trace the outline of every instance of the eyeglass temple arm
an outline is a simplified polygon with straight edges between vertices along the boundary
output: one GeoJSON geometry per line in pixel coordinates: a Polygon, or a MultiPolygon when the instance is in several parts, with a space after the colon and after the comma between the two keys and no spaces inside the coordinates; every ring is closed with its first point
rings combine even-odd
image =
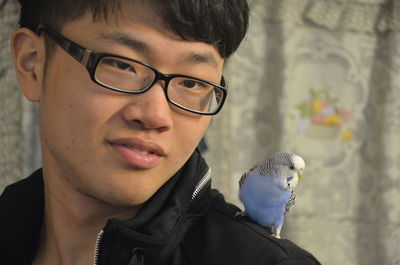
{"type": "Polygon", "coordinates": [[[44,24],[39,24],[39,25],[36,32],[39,36],[43,30],[46,34],[47,34],[63,49],[68,53],[75,59],[80,63],[86,66],[89,56],[91,53],[91,51],[70,40],[67,39],[61,35],[55,32],[44,24]]]}

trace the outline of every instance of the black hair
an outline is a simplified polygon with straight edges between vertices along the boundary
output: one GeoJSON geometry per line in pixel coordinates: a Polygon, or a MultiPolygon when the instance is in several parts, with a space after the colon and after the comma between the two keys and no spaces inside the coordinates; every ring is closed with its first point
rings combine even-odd
{"type": "MultiPolygon", "coordinates": [[[[247,32],[249,16],[249,9],[246,0],[140,0],[149,2],[155,12],[160,15],[171,30],[185,40],[192,40],[199,41],[211,44],[216,47],[222,58],[228,58],[238,47],[247,32]]],[[[138,1],[136,0],[65,0],[61,1],[51,0],[19,0],[21,7],[20,26],[28,28],[35,32],[40,22],[44,23],[56,30],[60,30],[65,23],[79,18],[89,11],[91,13],[94,20],[100,18],[108,19],[112,15],[116,15],[122,11],[122,5],[126,3],[125,1],[138,1]]]]}

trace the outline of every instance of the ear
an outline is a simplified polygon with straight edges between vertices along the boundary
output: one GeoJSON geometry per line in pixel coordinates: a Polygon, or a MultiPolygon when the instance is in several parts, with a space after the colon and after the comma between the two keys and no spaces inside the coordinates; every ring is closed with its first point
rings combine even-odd
{"type": "Polygon", "coordinates": [[[16,74],[23,92],[26,98],[31,101],[40,101],[42,92],[44,61],[44,46],[40,40],[39,36],[27,28],[20,28],[13,35],[11,44],[16,74]]]}

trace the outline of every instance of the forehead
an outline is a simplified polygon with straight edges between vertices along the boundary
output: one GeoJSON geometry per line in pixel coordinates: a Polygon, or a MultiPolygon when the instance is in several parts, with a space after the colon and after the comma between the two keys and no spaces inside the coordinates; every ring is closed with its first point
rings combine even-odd
{"type": "Polygon", "coordinates": [[[100,21],[117,26],[122,26],[127,23],[131,22],[136,23],[142,23],[154,28],[159,28],[167,33],[172,37],[178,38],[178,36],[171,31],[168,27],[168,23],[166,22],[158,11],[158,7],[154,6],[153,1],[122,1],[119,5],[101,16],[93,16],[93,22],[100,21]]]}
{"type": "MultiPolygon", "coordinates": [[[[168,7],[162,1],[150,0],[143,1],[131,0],[129,1],[119,0],[113,1],[105,1],[104,5],[96,9],[90,9],[82,16],[87,16],[89,13],[93,23],[98,22],[116,26],[117,27],[122,27],[128,23],[141,23],[153,28],[158,29],[171,38],[190,41],[203,40],[208,39],[198,35],[190,36],[184,33],[181,34],[176,32],[181,32],[183,28],[187,29],[192,27],[193,21],[188,21],[182,25],[182,21],[176,22],[172,22],[171,20],[163,9],[168,7]]],[[[181,21],[183,17],[188,10],[180,10],[173,14],[177,17],[182,16],[181,21]],[[182,14],[177,13],[182,11],[182,14]]],[[[207,29],[210,30],[211,25],[206,25],[207,29]]],[[[195,7],[193,7],[193,12],[195,11],[195,7]]],[[[211,43],[209,40],[207,43],[211,43]]]]}
{"type": "Polygon", "coordinates": [[[149,6],[142,6],[136,7],[133,5],[123,11],[121,16],[110,16],[106,19],[102,18],[93,19],[92,14],[88,12],[80,18],[67,23],[62,28],[60,32],[66,37],[74,41],[84,47],[98,53],[110,53],[138,60],[150,64],[158,70],[164,73],[176,73],[190,75],[199,78],[214,82],[220,82],[224,63],[224,59],[220,55],[215,46],[204,42],[183,40],[178,35],[171,31],[161,18],[149,6]]]}
{"type": "Polygon", "coordinates": [[[145,1],[141,2],[139,1],[131,0],[129,1],[106,1],[101,5],[93,6],[89,6],[86,11],[82,10],[77,16],[70,20],[68,20],[60,27],[62,28],[56,26],[54,29],[63,30],[69,23],[78,24],[87,24],[91,23],[96,24],[103,24],[112,25],[116,27],[122,27],[127,23],[132,22],[136,23],[140,21],[141,23],[154,26],[152,27],[158,27],[162,26],[164,31],[165,29],[169,33],[177,37],[168,27],[166,22],[157,10],[158,10],[151,1],[145,1]]]}
{"type": "Polygon", "coordinates": [[[77,19],[75,19],[66,23],[62,26],[61,31],[67,25],[71,23],[82,22],[82,24],[91,23],[101,25],[113,26],[114,29],[121,28],[129,28],[128,25],[137,25],[141,24],[151,28],[157,30],[172,39],[196,42],[195,39],[188,37],[183,38],[173,30],[170,28],[168,21],[164,20],[163,13],[158,11],[161,7],[156,6],[150,1],[121,1],[119,5],[106,7],[103,11],[99,10],[89,10],[77,19]]]}

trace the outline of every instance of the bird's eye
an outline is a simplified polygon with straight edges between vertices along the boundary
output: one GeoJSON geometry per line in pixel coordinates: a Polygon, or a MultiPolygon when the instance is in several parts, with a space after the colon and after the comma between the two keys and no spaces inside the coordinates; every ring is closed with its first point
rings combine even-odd
{"type": "Polygon", "coordinates": [[[291,170],[294,170],[295,168],[292,164],[290,167],[291,170]]]}

